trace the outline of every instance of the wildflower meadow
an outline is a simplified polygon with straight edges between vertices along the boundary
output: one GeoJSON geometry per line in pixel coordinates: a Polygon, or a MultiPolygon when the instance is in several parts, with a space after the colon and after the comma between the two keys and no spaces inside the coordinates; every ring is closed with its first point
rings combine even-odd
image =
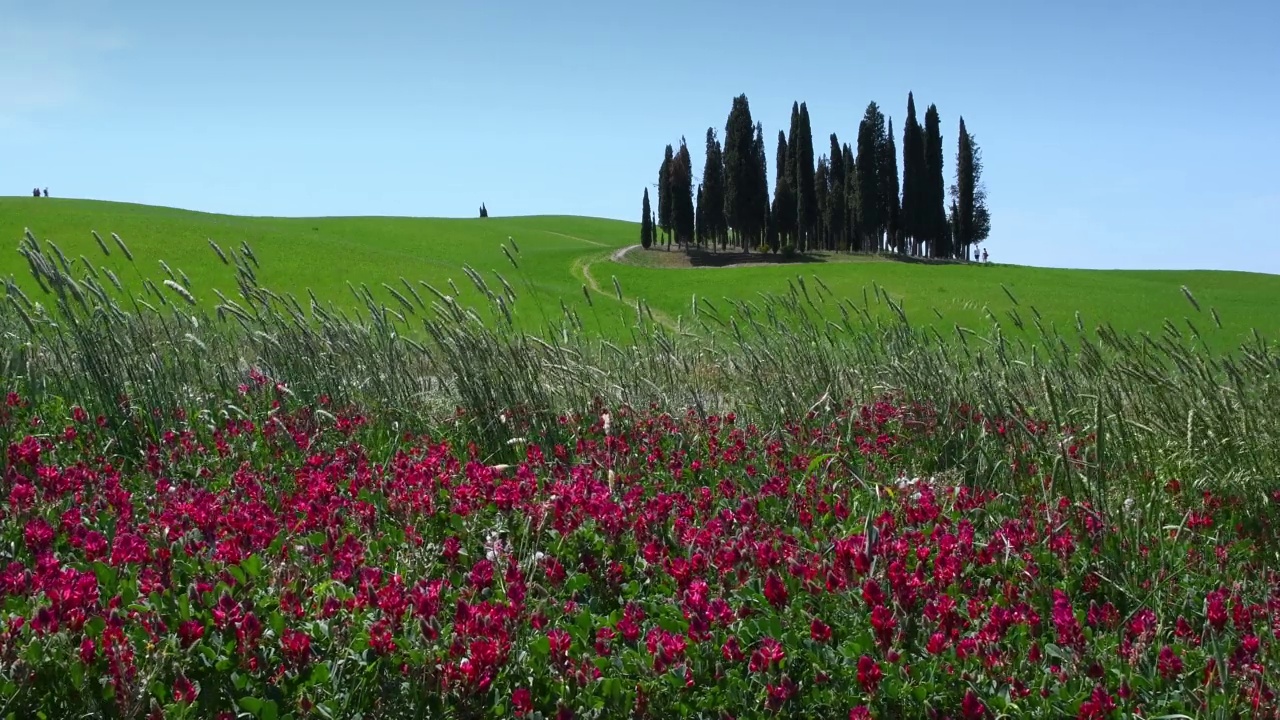
{"type": "Polygon", "coordinates": [[[515,282],[468,278],[491,299],[492,322],[435,287],[356,291],[366,312],[352,314],[259,287],[251,247],[214,248],[240,289],[207,310],[194,299],[206,292],[177,278],[138,286],[103,277],[31,235],[20,246],[42,295],[9,282],[0,321],[0,444],[0,715],[17,718],[696,718],[1247,718],[1280,717],[1280,556],[1275,527],[1280,461],[1280,354],[1260,335],[1219,353],[1198,340],[1217,317],[1186,290],[1189,319],[1157,335],[1125,335],[1100,325],[1011,334],[1030,315],[1013,295],[988,328],[939,334],[878,289],[854,303],[812,287],[701,313],[678,329],[654,321],[643,303],[613,305],[632,329],[625,344],[591,337],[568,309],[539,335],[521,330],[511,315],[524,313],[517,246],[507,250],[515,282]]]}

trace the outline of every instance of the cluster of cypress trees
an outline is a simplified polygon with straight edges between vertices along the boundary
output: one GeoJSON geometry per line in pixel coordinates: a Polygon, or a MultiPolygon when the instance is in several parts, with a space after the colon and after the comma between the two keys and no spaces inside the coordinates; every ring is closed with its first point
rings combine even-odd
{"type": "Polygon", "coordinates": [[[893,126],[874,101],[869,104],[860,123],[854,148],[831,134],[829,152],[816,159],[809,112],[805,103],[793,103],[790,132],[778,131],[773,195],[770,201],[762,124],[753,121],[746,95],[735,98],[726,123],[723,146],[714,127],[707,129],[705,163],[696,193],[687,144],[682,137],[678,150],[668,144],[659,172],[657,214],[652,212],[646,187],[643,204],[642,244],[647,248],[660,241],[683,246],[806,251],[892,252],[939,258],[967,258],[991,231],[979,147],[961,117],[954,180],[947,205],[940,115],[935,105],[927,107],[923,125],[918,121],[913,93],[909,93],[902,139],[901,183],[893,126]]]}

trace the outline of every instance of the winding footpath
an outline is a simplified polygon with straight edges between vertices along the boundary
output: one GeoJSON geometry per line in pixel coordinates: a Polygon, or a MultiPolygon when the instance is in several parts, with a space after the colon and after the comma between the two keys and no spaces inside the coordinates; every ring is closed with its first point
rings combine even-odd
{"type": "MultiPolygon", "coordinates": [[[[575,259],[571,267],[571,271],[583,280],[588,291],[620,303],[634,311],[635,307],[634,303],[628,303],[624,300],[620,300],[615,289],[611,287],[607,290],[603,287],[591,273],[592,264],[605,258],[599,255],[585,255],[575,259]]],[[[676,322],[664,313],[651,307],[645,302],[646,315],[651,317],[653,321],[673,331],[678,329],[676,322]]],[[[641,246],[636,244],[614,250],[608,257],[609,262],[620,262],[626,254],[641,246]]],[[[602,244],[591,241],[586,241],[598,245],[602,244]]]]}

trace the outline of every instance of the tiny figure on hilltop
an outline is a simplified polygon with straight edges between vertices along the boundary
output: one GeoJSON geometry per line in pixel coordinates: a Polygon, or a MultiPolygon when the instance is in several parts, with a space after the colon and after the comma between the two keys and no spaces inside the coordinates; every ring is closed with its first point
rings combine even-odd
{"type": "Polygon", "coordinates": [[[988,253],[986,249],[984,248],[982,252],[982,261],[983,263],[987,263],[989,262],[988,253]]]}
{"type": "Polygon", "coordinates": [[[37,187],[33,189],[33,197],[39,197],[41,196],[40,191],[41,190],[37,187]]]}
{"type": "Polygon", "coordinates": [[[484,218],[489,217],[488,212],[486,206],[482,203],[480,211],[479,217],[484,218]]]}
{"type": "Polygon", "coordinates": [[[48,196],[49,198],[49,192],[47,187],[43,189],[43,196],[47,198],[48,196]]]}

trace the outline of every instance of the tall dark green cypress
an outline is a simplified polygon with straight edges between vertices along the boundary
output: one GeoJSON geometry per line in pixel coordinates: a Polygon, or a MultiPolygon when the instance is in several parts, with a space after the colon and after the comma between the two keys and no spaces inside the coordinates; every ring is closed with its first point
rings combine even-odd
{"type": "Polygon", "coordinates": [[[697,190],[697,196],[695,209],[694,230],[695,243],[698,247],[702,247],[707,241],[708,230],[705,215],[704,188],[704,184],[699,184],[697,190]]]}
{"type": "Polygon", "coordinates": [[[780,130],[778,134],[778,140],[775,165],[775,182],[772,212],[776,233],[782,245],[789,242],[794,232],[793,226],[795,217],[795,198],[791,180],[793,167],[788,164],[788,160],[791,156],[785,133],[780,130]]]}
{"type": "Polygon", "coordinates": [[[727,225],[741,240],[758,225],[756,199],[756,162],[753,132],[754,128],[747,96],[743,94],[735,98],[726,123],[723,152],[724,179],[724,213],[727,225]]]}
{"type": "Polygon", "coordinates": [[[827,250],[836,250],[844,245],[847,209],[847,195],[844,153],[835,133],[830,136],[830,142],[828,216],[827,220],[828,232],[826,246],[827,250]]]}
{"type": "Polygon", "coordinates": [[[890,118],[885,136],[885,144],[882,148],[880,158],[882,170],[881,176],[885,205],[884,211],[889,245],[893,250],[897,251],[901,249],[899,244],[900,218],[899,178],[896,147],[894,137],[892,120],[890,118]]]}
{"type": "Polygon", "coordinates": [[[827,156],[823,155],[818,159],[814,177],[814,191],[816,214],[815,228],[808,249],[824,247],[830,228],[830,212],[829,162],[827,156]]]}
{"type": "Polygon", "coordinates": [[[913,94],[909,92],[906,123],[903,130],[903,174],[900,231],[904,238],[909,253],[917,254],[917,242],[928,228],[928,223],[922,217],[926,204],[922,195],[925,164],[923,130],[917,118],[913,94]]]}
{"type": "Polygon", "coordinates": [[[856,164],[857,184],[858,225],[861,236],[860,250],[876,252],[881,249],[887,220],[885,210],[888,205],[882,177],[883,169],[881,159],[886,144],[884,139],[886,134],[884,117],[875,102],[870,102],[859,128],[856,164]]]}
{"type": "Polygon", "coordinates": [[[819,213],[816,197],[814,148],[809,114],[805,103],[801,103],[799,110],[798,143],[795,149],[797,205],[797,245],[799,249],[808,250],[816,229],[819,213]]]}
{"type": "Polygon", "coordinates": [[[682,137],[679,150],[675,158],[672,175],[674,225],[677,242],[688,245],[694,238],[695,226],[691,164],[691,157],[684,138],[682,137]]]}
{"type": "Polygon", "coordinates": [[[857,188],[857,172],[855,155],[850,145],[846,142],[842,147],[842,153],[844,161],[846,190],[845,195],[846,210],[845,225],[846,230],[845,234],[846,238],[845,244],[841,249],[852,251],[857,247],[859,232],[858,218],[859,214],[857,202],[858,197],[857,188]]]}
{"type": "Polygon", "coordinates": [[[724,221],[724,189],[725,177],[722,150],[714,128],[708,128],[706,138],[706,155],[703,172],[703,200],[699,200],[699,212],[703,213],[703,228],[706,239],[713,243],[722,240],[726,229],[724,221]]]}
{"type": "Polygon", "coordinates": [[[973,246],[988,238],[990,230],[990,217],[986,202],[986,193],[981,178],[982,167],[981,152],[974,138],[967,130],[962,116],[959,125],[959,135],[956,165],[956,181],[951,190],[952,197],[953,255],[969,258],[973,246]]]}
{"type": "Polygon", "coordinates": [[[664,158],[659,172],[658,189],[658,225],[666,237],[668,247],[670,244],[672,231],[674,226],[674,216],[672,199],[674,194],[671,182],[671,175],[674,158],[674,151],[672,145],[668,144],[665,149],[664,158]]]}
{"type": "Polygon", "coordinates": [[[945,184],[943,172],[943,142],[940,129],[940,118],[936,105],[931,104],[926,112],[924,140],[925,156],[924,189],[921,193],[925,203],[920,215],[926,228],[924,236],[930,244],[929,253],[931,257],[947,257],[950,253],[950,249],[946,247],[946,235],[945,184]]]}
{"type": "Polygon", "coordinates": [[[644,190],[642,206],[641,239],[641,244],[643,248],[648,249],[653,245],[654,237],[654,228],[652,222],[652,213],[648,189],[647,186],[644,190]]]}
{"type": "Polygon", "coordinates": [[[767,174],[767,156],[762,123],[757,122],[755,128],[755,136],[753,142],[754,161],[752,171],[754,175],[754,184],[752,214],[753,219],[752,230],[748,243],[744,243],[743,249],[748,250],[763,243],[769,215],[769,198],[767,174]]]}

